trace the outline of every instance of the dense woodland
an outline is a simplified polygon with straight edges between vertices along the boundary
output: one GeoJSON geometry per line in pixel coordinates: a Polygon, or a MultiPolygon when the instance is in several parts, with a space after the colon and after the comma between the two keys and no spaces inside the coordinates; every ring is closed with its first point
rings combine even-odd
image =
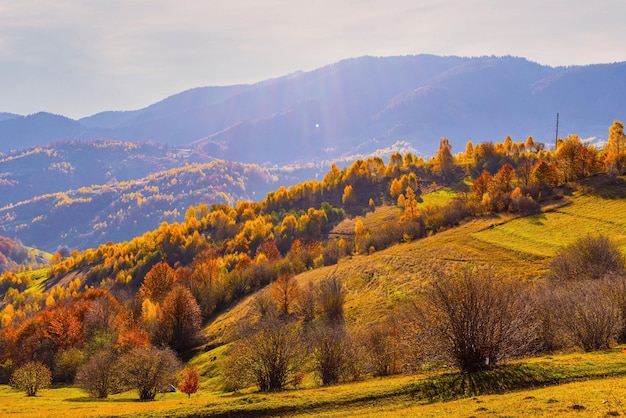
{"type": "Polygon", "coordinates": [[[344,316],[345,285],[332,274],[317,285],[300,286],[295,276],[307,270],[336,264],[340,259],[358,254],[371,254],[390,246],[426,237],[474,218],[500,212],[530,214],[563,199],[572,183],[598,174],[615,180],[626,171],[626,138],[622,122],[614,121],[605,147],[599,151],[574,134],[558,140],[553,151],[530,138],[518,143],[508,137],[499,143],[467,143],[465,150],[455,154],[444,137],[435,156],[427,161],[413,154],[393,154],[386,163],[380,158],[359,159],[343,170],[334,165],[321,181],[310,181],[271,192],[260,202],[239,201],[235,204],[202,204],[187,208],[184,223],[162,223],[159,228],[128,241],[80,251],[62,249],[54,254],[44,277],[38,279],[33,272],[14,269],[1,275],[0,348],[0,379],[4,384],[19,370],[33,362],[50,371],[52,381],[78,384],[95,397],[104,397],[123,386],[138,388],[141,399],[153,399],[157,389],[180,367],[179,359],[187,359],[207,343],[202,331],[215,317],[255,292],[251,315],[218,344],[232,344],[223,371],[225,389],[236,390],[255,384],[262,392],[299,386],[305,373],[313,372],[323,385],[362,378],[368,375],[386,375],[445,365],[467,372],[487,369],[508,358],[577,346],[589,352],[626,339],[626,278],[624,258],[607,237],[590,237],[566,248],[552,260],[549,275],[531,284],[500,276],[483,265],[462,269],[433,264],[427,286],[390,316],[363,330],[348,322],[344,316]],[[359,218],[380,206],[397,206],[402,215],[370,229],[359,218]],[[130,379],[142,373],[132,367],[158,358],[166,376],[156,376],[147,387],[130,379]],[[454,187],[457,197],[445,206],[420,206],[423,194],[445,187],[454,187]],[[332,233],[345,218],[356,218],[353,231],[348,234],[332,233]],[[94,387],[95,376],[105,372],[112,379],[94,387]]]}

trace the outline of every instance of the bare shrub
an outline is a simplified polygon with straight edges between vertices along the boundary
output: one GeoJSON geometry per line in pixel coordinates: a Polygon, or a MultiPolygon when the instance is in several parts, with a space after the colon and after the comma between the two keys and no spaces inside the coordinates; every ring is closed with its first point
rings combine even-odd
{"type": "Polygon", "coordinates": [[[92,397],[99,398],[106,398],[110,394],[117,392],[120,388],[120,373],[117,361],[117,354],[110,350],[102,350],[93,355],[86,364],[80,367],[77,373],[75,384],[89,393],[92,397]]]}
{"type": "Polygon", "coordinates": [[[356,331],[349,331],[341,324],[330,324],[318,323],[316,327],[307,335],[307,339],[312,362],[313,370],[323,386],[333,385],[342,382],[352,381],[360,379],[366,371],[367,365],[367,357],[363,345],[364,335],[356,331]]]}
{"type": "Polygon", "coordinates": [[[41,389],[47,388],[51,385],[52,375],[50,370],[41,362],[28,362],[14,372],[10,379],[10,385],[13,387],[26,392],[26,396],[36,396],[37,392],[41,389]]]}
{"type": "Polygon", "coordinates": [[[233,345],[223,369],[223,373],[229,386],[235,390],[244,387],[250,382],[256,384],[261,391],[281,391],[300,369],[304,352],[300,340],[300,334],[295,324],[272,318],[258,322],[248,334],[233,345]]]}
{"type": "Polygon", "coordinates": [[[424,295],[423,302],[415,306],[421,321],[421,336],[426,354],[433,359],[441,357],[454,365],[464,372],[473,372],[487,369],[508,358],[526,354],[535,337],[535,326],[527,291],[519,282],[496,277],[493,271],[484,268],[478,270],[458,269],[438,272],[424,295]]]}
{"type": "Polygon", "coordinates": [[[365,331],[364,340],[368,355],[370,368],[375,376],[388,376],[394,374],[399,373],[401,369],[402,347],[400,343],[399,331],[397,322],[392,319],[386,321],[375,325],[365,331]]]}
{"type": "Polygon", "coordinates": [[[586,279],[599,279],[611,273],[619,273],[624,271],[625,263],[624,257],[621,253],[618,247],[605,236],[589,236],[580,239],[557,254],[551,262],[549,277],[554,280],[568,281],[586,279]]]}
{"type": "Polygon", "coordinates": [[[252,300],[252,308],[253,312],[257,314],[260,319],[276,318],[278,315],[278,310],[275,302],[270,292],[267,288],[260,291],[256,294],[252,300]]]}
{"type": "Polygon", "coordinates": [[[316,303],[317,289],[311,280],[306,286],[302,288],[299,299],[298,308],[298,312],[301,316],[304,323],[309,323],[313,321],[315,317],[316,311],[316,303]]]}
{"type": "Polygon", "coordinates": [[[136,348],[125,355],[120,359],[120,368],[122,381],[125,386],[131,389],[137,389],[140,400],[154,400],[159,389],[163,388],[176,383],[176,375],[182,366],[174,353],[171,349],[161,349],[154,347],[141,347],[136,348]]]}
{"type": "Polygon", "coordinates": [[[536,308],[537,324],[537,351],[552,352],[564,349],[570,345],[570,342],[562,329],[561,316],[559,305],[558,296],[555,292],[556,287],[553,282],[542,282],[534,289],[533,296],[534,304],[536,308]]]}
{"type": "Polygon", "coordinates": [[[616,339],[621,328],[621,315],[618,305],[615,301],[614,284],[608,279],[603,280],[590,280],[580,281],[568,286],[561,286],[555,291],[556,297],[556,308],[559,313],[559,320],[564,331],[573,343],[588,352],[608,348],[616,339]]]}
{"type": "Polygon", "coordinates": [[[319,290],[319,303],[324,321],[328,324],[342,324],[344,321],[344,311],[343,306],[345,302],[346,293],[341,280],[336,276],[332,275],[322,280],[319,290]]]}

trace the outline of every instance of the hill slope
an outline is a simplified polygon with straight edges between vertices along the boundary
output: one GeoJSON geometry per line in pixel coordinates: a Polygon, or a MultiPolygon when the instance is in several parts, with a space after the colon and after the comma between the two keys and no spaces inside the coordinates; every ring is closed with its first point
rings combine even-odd
{"type": "MultiPolygon", "coordinates": [[[[121,242],[155,229],[163,222],[181,222],[188,208],[201,203],[234,203],[239,200],[257,200],[271,190],[276,189],[278,180],[285,181],[285,175],[278,176],[258,166],[216,160],[203,164],[188,164],[179,168],[173,168],[126,181],[110,181],[105,184],[95,184],[61,192],[48,193],[0,208],[0,232],[53,253],[59,245],[75,249],[96,247],[109,241],[121,242]]],[[[134,169],[142,169],[138,164],[134,169]]]]}

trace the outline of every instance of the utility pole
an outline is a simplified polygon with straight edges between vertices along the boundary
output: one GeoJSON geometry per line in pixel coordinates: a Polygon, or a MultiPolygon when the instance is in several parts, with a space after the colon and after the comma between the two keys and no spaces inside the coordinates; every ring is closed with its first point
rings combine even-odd
{"type": "Polygon", "coordinates": [[[558,140],[559,124],[559,114],[557,111],[556,118],[556,130],[555,143],[555,147],[558,140]]]}

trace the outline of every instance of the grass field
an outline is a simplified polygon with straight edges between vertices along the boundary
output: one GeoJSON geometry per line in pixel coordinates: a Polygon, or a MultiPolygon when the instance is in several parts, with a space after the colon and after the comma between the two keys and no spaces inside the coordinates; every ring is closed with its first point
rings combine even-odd
{"type": "Polygon", "coordinates": [[[43,390],[35,397],[28,398],[6,386],[0,386],[0,415],[5,416],[40,417],[45,416],[129,416],[150,417],[173,416],[243,416],[253,417],[268,416],[355,416],[359,417],[398,416],[421,416],[432,417],[455,416],[595,416],[600,417],[626,414],[626,357],[620,348],[594,353],[574,353],[526,359],[480,375],[438,374],[381,378],[329,387],[291,390],[273,394],[257,393],[248,389],[237,394],[216,392],[206,381],[198,393],[189,398],[181,393],[160,394],[153,402],[139,402],[135,393],[129,392],[112,396],[104,401],[87,398],[84,392],[73,388],[58,388],[43,390]],[[439,394],[449,400],[439,401],[439,394]],[[437,388],[437,395],[433,396],[433,387],[437,388]]]}
{"type": "Polygon", "coordinates": [[[502,223],[473,234],[476,239],[512,250],[547,257],[553,256],[558,250],[589,234],[609,236],[626,254],[626,199],[612,197],[622,193],[621,187],[605,187],[602,194],[577,193],[570,198],[571,203],[547,212],[502,223]]]}

